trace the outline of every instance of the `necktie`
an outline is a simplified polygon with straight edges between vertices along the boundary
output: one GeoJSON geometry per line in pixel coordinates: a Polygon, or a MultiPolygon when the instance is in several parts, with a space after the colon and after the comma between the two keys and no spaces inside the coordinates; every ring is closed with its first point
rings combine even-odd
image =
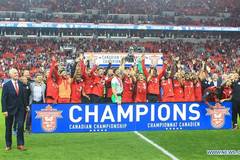
{"type": "Polygon", "coordinates": [[[15,81],[15,88],[17,96],[19,93],[19,89],[17,83],[17,81],[15,81]]]}

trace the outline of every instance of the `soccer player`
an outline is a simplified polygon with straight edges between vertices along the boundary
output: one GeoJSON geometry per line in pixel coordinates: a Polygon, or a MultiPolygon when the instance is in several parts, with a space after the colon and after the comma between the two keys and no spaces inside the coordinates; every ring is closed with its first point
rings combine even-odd
{"type": "Polygon", "coordinates": [[[159,85],[160,83],[161,78],[162,78],[166,71],[166,63],[164,63],[163,67],[160,71],[159,73],[158,73],[156,68],[151,67],[148,73],[147,70],[145,66],[145,59],[143,55],[142,60],[142,66],[145,77],[146,75],[147,81],[147,96],[148,102],[157,102],[158,100],[158,96],[160,93],[159,85]]]}
{"type": "Polygon", "coordinates": [[[106,93],[105,97],[105,101],[106,103],[110,103],[113,101],[111,100],[112,94],[111,81],[112,81],[114,73],[113,74],[113,70],[114,69],[110,68],[108,69],[107,70],[107,74],[105,78],[105,87],[106,91],[105,95],[106,93]]]}
{"type": "Polygon", "coordinates": [[[47,71],[47,78],[46,85],[47,83],[46,94],[46,103],[57,103],[58,99],[58,84],[56,82],[56,77],[54,77],[53,71],[57,64],[55,57],[53,57],[52,60],[50,67],[50,69],[51,70],[47,71]]]}
{"type": "Polygon", "coordinates": [[[198,76],[197,75],[193,75],[194,89],[195,101],[200,102],[202,101],[202,83],[198,76]]]}
{"type": "Polygon", "coordinates": [[[173,83],[172,78],[170,76],[170,72],[168,72],[162,77],[161,81],[162,95],[162,102],[173,102],[174,100],[174,96],[173,83]]]}
{"type": "Polygon", "coordinates": [[[185,80],[183,81],[184,91],[184,100],[187,102],[193,102],[195,101],[195,97],[194,84],[191,76],[190,73],[186,73],[185,76],[185,80]]]}
{"type": "Polygon", "coordinates": [[[112,102],[115,103],[120,104],[122,103],[122,99],[123,85],[121,77],[122,76],[120,71],[119,69],[115,69],[114,74],[114,76],[111,82],[112,94],[113,92],[112,97],[112,102]]]}
{"type": "Polygon", "coordinates": [[[89,96],[85,94],[84,87],[84,83],[82,77],[81,79],[81,74],[78,74],[74,75],[72,84],[71,85],[71,103],[81,103],[82,101],[82,96],[83,96],[90,100],[90,97],[89,96]]]}
{"type": "Polygon", "coordinates": [[[63,68],[60,72],[58,66],[56,65],[53,72],[56,78],[56,79],[58,86],[58,103],[68,103],[70,102],[71,94],[71,86],[72,80],[71,78],[63,68]]]}
{"type": "Polygon", "coordinates": [[[182,83],[182,79],[181,74],[182,73],[178,72],[176,73],[175,74],[173,80],[173,84],[174,100],[176,102],[183,102],[184,100],[184,93],[182,83]]]}
{"type": "Polygon", "coordinates": [[[138,75],[138,79],[136,83],[135,99],[133,100],[137,103],[138,102],[147,102],[147,83],[143,74],[144,73],[139,73],[138,75]]]}
{"type": "Polygon", "coordinates": [[[97,73],[93,73],[93,82],[92,86],[93,84],[92,93],[93,103],[102,103],[103,101],[104,94],[105,80],[104,72],[103,68],[98,68],[97,73]]]}

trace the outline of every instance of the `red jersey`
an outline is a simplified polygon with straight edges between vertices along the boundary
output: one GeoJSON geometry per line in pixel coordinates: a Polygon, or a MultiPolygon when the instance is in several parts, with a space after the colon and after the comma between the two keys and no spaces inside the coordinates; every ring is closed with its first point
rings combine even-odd
{"type": "Polygon", "coordinates": [[[147,87],[147,84],[145,80],[141,80],[143,81],[137,81],[136,87],[136,91],[135,102],[146,102],[147,87]]]}
{"type": "Polygon", "coordinates": [[[174,89],[173,87],[174,95],[174,101],[176,102],[180,102],[184,101],[184,93],[182,85],[179,80],[175,79],[174,78],[173,83],[174,89]]]}
{"type": "MultiPolygon", "coordinates": [[[[147,93],[152,94],[159,95],[160,93],[159,85],[160,83],[161,78],[162,78],[166,71],[166,65],[163,65],[163,67],[160,71],[158,75],[159,76],[151,77],[150,79],[147,84],[148,84],[147,87],[147,93]]],[[[146,77],[148,79],[150,75],[149,74],[147,70],[146,69],[145,65],[145,61],[143,58],[142,63],[142,65],[144,74],[146,77]]]]}
{"type": "Polygon", "coordinates": [[[125,76],[123,80],[123,91],[122,98],[122,102],[126,103],[130,103],[133,102],[133,81],[131,77],[125,76]]]}
{"type": "Polygon", "coordinates": [[[106,77],[105,80],[107,92],[106,95],[107,98],[111,98],[112,94],[111,81],[113,78],[113,77],[108,78],[110,77],[106,77]]]}
{"type": "Polygon", "coordinates": [[[92,76],[95,71],[97,68],[97,66],[95,65],[90,72],[90,74],[87,74],[85,69],[81,70],[84,72],[82,72],[84,80],[85,85],[84,90],[87,95],[92,94],[93,94],[93,85],[94,77],[92,76]]]}
{"type": "Polygon", "coordinates": [[[56,62],[53,61],[51,65],[49,74],[47,78],[47,82],[46,97],[46,102],[49,103],[57,103],[58,95],[58,85],[55,80],[54,80],[52,76],[53,72],[56,62]]]}
{"type": "Polygon", "coordinates": [[[197,81],[197,83],[195,85],[194,89],[195,93],[194,91],[195,95],[195,101],[200,102],[202,101],[202,90],[201,81],[197,81]]]}
{"type": "Polygon", "coordinates": [[[105,77],[103,76],[101,77],[97,75],[94,75],[93,85],[92,94],[96,95],[100,97],[104,97],[104,93],[105,81],[105,77]]]}
{"type": "Polygon", "coordinates": [[[166,80],[162,80],[161,82],[162,92],[163,90],[162,97],[162,101],[165,102],[172,102],[174,98],[173,83],[171,78],[170,78],[166,80]]]}
{"type": "Polygon", "coordinates": [[[184,100],[188,102],[192,102],[195,101],[195,97],[194,84],[192,81],[185,81],[183,82],[184,90],[184,100]]]}
{"type": "Polygon", "coordinates": [[[83,80],[82,82],[78,82],[74,81],[71,85],[71,92],[72,90],[71,95],[71,103],[81,103],[82,95],[82,93],[84,86],[83,80]]]}
{"type": "Polygon", "coordinates": [[[232,88],[230,87],[224,87],[223,92],[222,99],[227,99],[231,97],[232,93],[232,88]]]}

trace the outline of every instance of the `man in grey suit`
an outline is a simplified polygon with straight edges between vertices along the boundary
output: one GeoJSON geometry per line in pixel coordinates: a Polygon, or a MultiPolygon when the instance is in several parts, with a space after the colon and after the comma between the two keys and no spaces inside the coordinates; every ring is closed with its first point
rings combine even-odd
{"type": "MultiPolygon", "coordinates": [[[[35,81],[30,84],[30,89],[31,93],[29,99],[30,109],[29,107],[30,112],[28,113],[31,113],[31,104],[38,104],[45,103],[45,96],[46,86],[43,81],[43,76],[41,74],[37,73],[35,76],[35,81]]],[[[29,114],[27,115],[26,124],[26,131],[30,133],[31,131],[31,114],[29,114]]]]}

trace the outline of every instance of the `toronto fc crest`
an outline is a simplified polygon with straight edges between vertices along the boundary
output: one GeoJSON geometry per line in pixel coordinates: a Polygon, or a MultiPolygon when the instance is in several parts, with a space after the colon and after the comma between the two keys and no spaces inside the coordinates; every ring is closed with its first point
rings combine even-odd
{"type": "Polygon", "coordinates": [[[205,109],[207,110],[207,114],[205,115],[209,115],[211,118],[211,123],[212,127],[217,128],[215,129],[219,129],[223,127],[225,123],[225,115],[230,115],[229,110],[229,108],[226,108],[219,103],[216,103],[216,104],[213,108],[209,109],[205,109]]]}
{"type": "Polygon", "coordinates": [[[62,111],[58,111],[57,109],[51,108],[53,107],[49,105],[47,106],[46,107],[46,108],[40,110],[42,111],[36,111],[36,115],[37,114],[35,118],[37,119],[41,119],[41,125],[42,129],[46,132],[52,132],[56,130],[57,126],[57,118],[62,118],[62,111]]]}

